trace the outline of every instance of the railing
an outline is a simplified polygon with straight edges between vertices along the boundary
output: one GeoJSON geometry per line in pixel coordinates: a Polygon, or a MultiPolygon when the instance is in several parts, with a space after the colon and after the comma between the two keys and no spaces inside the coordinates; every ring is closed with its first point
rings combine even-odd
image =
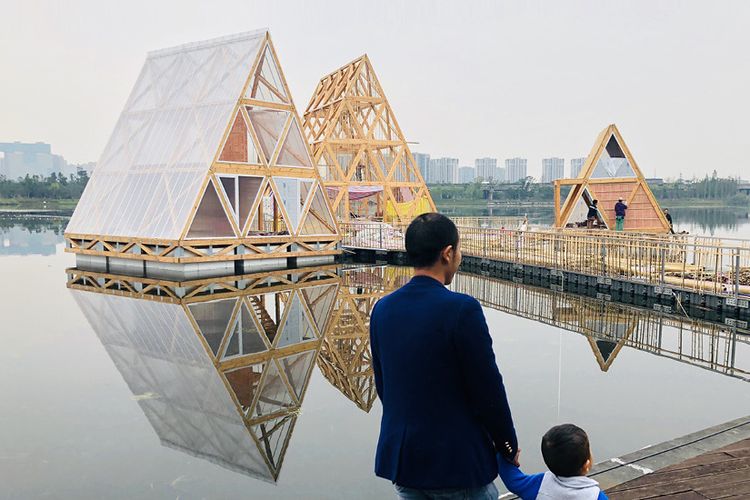
{"type": "MultiPolygon", "coordinates": [[[[459,226],[462,253],[469,256],[541,266],[552,269],[572,271],[598,276],[623,279],[655,285],[661,285],[731,296],[750,295],[750,240],[726,239],[687,235],[658,235],[623,233],[604,231],[539,230],[523,231],[511,229],[459,226]]],[[[363,223],[340,223],[343,247],[391,250],[404,250],[405,224],[363,223]]]]}

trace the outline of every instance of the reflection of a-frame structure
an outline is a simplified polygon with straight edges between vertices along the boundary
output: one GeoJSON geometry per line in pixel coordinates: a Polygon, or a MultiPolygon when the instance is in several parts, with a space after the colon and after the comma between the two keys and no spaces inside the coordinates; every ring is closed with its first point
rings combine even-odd
{"type": "Polygon", "coordinates": [[[369,338],[369,322],[372,308],[379,298],[403,285],[411,277],[411,268],[378,266],[351,269],[343,271],[342,283],[332,316],[329,329],[324,339],[318,361],[318,366],[325,377],[349,399],[365,412],[369,412],[377,396],[374,385],[369,338]]]}
{"type": "Polygon", "coordinates": [[[583,296],[469,274],[458,274],[452,289],[475,296],[484,306],[585,335],[601,371],[608,371],[623,347],[629,347],[726,375],[750,381],[750,336],[739,334],[736,328],[714,323],[667,315],[654,311],[583,296]]]}
{"type": "Polygon", "coordinates": [[[293,270],[231,277],[224,281],[202,280],[187,282],[169,282],[69,270],[68,287],[135,397],[163,444],[209,460],[230,469],[268,481],[275,481],[278,477],[338,290],[340,280],[332,268],[313,270],[293,270]]]}

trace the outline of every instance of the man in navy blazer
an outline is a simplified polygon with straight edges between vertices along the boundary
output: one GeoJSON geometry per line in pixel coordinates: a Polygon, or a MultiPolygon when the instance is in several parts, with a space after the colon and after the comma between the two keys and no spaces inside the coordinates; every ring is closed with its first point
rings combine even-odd
{"type": "Polygon", "coordinates": [[[413,278],[403,287],[380,300],[371,314],[370,334],[375,383],[383,410],[375,463],[375,474],[392,481],[402,499],[497,498],[497,490],[493,484],[497,471],[496,452],[514,463],[518,445],[502,379],[497,366],[487,325],[479,302],[471,296],[453,292],[447,289],[461,262],[458,231],[450,219],[437,213],[428,213],[415,218],[407,230],[405,240],[409,260],[415,269],[413,278]]]}

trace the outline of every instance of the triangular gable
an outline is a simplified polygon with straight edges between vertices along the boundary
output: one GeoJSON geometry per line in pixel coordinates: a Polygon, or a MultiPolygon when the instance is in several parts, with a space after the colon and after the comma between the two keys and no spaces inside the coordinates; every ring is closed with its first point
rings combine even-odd
{"type": "Polygon", "coordinates": [[[406,141],[369,60],[365,55],[321,79],[305,113],[304,132],[313,149],[313,163],[320,172],[324,187],[337,190],[340,195],[332,197],[332,212],[344,221],[354,217],[382,217],[387,220],[408,221],[425,211],[436,211],[435,206],[410,152],[406,141]],[[354,186],[374,186],[383,187],[371,199],[351,198],[345,195],[347,188],[354,186]],[[394,193],[408,192],[409,204],[394,197],[394,193]]]}
{"type": "Polygon", "coordinates": [[[206,342],[213,354],[217,355],[234,310],[237,299],[224,299],[222,300],[197,303],[188,305],[188,309],[192,315],[194,322],[198,328],[199,332],[206,342]]]}
{"type": "Polygon", "coordinates": [[[626,213],[624,229],[628,231],[641,232],[669,232],[669,225],[635,160],[614,123],[600,133],[584,165],[578,178],[555,180],[556,202],[558,204],[560,185],[570,185],[571,189],[562,207],[556,207],[556,223],[560,228],[579,221],[582,204],[597,198],[600,218],[608,228],[612,229],[615,225],[614,205],[621,197],[628,206],[626,213]]]}

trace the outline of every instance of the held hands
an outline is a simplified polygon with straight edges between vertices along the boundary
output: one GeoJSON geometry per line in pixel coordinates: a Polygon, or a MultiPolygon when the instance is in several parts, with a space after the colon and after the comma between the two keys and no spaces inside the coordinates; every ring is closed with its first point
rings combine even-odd
{"type": "MultiPolygon", "coordinates": [[[[519,448],[516,452],[512,459],[508,458],[506,458],[506,460],[517,467],[520,467],[520,459],[521,449],[519,448]]],[[[512,453],[512,448],[509,443],[506,442],[505,445],[506,450],[510,453],[512,453]]]]}

